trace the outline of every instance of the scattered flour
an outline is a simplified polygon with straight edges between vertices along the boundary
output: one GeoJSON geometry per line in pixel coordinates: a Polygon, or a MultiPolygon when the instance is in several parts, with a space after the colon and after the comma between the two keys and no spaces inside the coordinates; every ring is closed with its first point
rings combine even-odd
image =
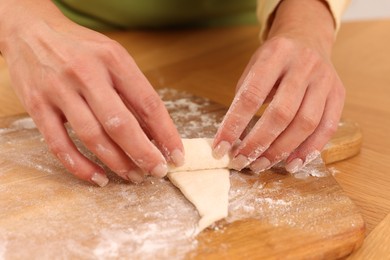
{"type": "MultiPolygon", "coordinates": [[[[195,209],[168,180],[149,177],[143,184],[137,185],[130,184],[120,179],[107,169],[111,181],[106,188],[95,187],[72,177],[48,150],[38,130],[34,127],[30,118],[24,118],[16,121],[7,128],[0,129],[0,258],[30,258],[51,259],[55,258],[112,259],[128,256],[134,259],[150,259],[163,258],[184,259],[189,252],[196,250],[198,243],[195,233],[199,217],[195,209]],[[7,184],[7,179],[17,179],[14,174],[19,174],[21,179],[7,184]],[[24,188],[26,178],[34,188],[24,188]],[[17,172],[21,167],[30,168],[29,172],[17,172]],[[7,248],[17,248],[22,250],[7,250],[7,248]],[[23,130],[16,133],[15,129],[23,130]]],[[[328,201],[335,201],[335,196],[307,195],[300,188],[307,182],[317,181],[319,191],[324,188],[322,181],[322,162],[317,158],[296,175],[296,181],[292,183],[286,172],[279,167],[259,175],[231,171],[231,189],[229,193],[229,216],[223,223],[252,218],[278,226],[285,225],[301,227],[307,229],[321,229],[315,222],[326,218],[328,201]],[[301,218],[302,211],[313,219],[309,224],[301,218]],[[312,201],[316,201],[310,207],[306,206],[312,201]]],[[[164,89],[159,91],[175,123],[181,131],[182,138],[213,137],[219,124],[222,120],[225,112],[221,107],[201,98],[194,98],[189,94],[168,89],[164,89]],[[179,96],[177,100],[171,102],[173,96],[179,96]],[[214,111],[210,115],[207,111],[214,111]]],[[[76,145],[86,156],[99,163],[95,157],[84,148],[71,129],[67,129],[76,145]]],[[[328,228],[325,233],[337,231],[328,228]]]]}
{"type": "Polygon", "coordinates": [[[159,93],[163,100],[167,109],[176,125],[179,126],[181,136],[187,138],[210,137],[214,137],[217,129],[224,116],[225,112],[221,107],[216,107],[216,105],[208,100],[203,98],[196,98],[192,95],[184,92],[180,92],[170,89],[160,89],[159,93]],[[172,97],[176,97],[180,97],[172,101],[172,97]]]}
{"type": "Polygon", "coordinates": [[[331,173],[333,177],[334,176],[338,174],[340,172],[337,168],[333,167],[329,167],[328,169],[330,173],[330,175],[331,173]]]}
{"type": "Polygon", "coordinates": [[[27,117],[14,121],[10,126],[10,128],[21,129],[35,129],[36,127],[35,123],[34,122],[31,117],[27,117]]]}
{"type": "Polygon", "coordinates": [[[114,128],[118,127],[121,123],[121,121],[119,117],[113,117],[109,119],[105,122],[105,125],[109,128],[114,128]]]}

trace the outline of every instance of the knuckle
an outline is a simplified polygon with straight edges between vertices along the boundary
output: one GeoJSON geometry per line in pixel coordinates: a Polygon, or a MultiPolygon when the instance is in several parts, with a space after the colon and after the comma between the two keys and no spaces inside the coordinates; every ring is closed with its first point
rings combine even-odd
{"type": "Polygon", "coordinates": [[[112,115],[107,117],[107,118],[104,122],[105,127],[110,134],[115,136],[125,132],[128,124],[129,123],[129,119],[127,117],[117,114],[116,115],[112,115]]]}
{"type": "Polygon", "coordinates": [[[279,50],[284,51],[288,51],[294,48],[294,42],[290,39],[287,37],[280,36],[272,38],[270,42],[273,49],[278,51],[279,50]]]}
{"type": "Polygon", "coordinates": [[[346,95],[346,90],[344,86],[341,82],[340,82],[336,84],[336,87],[337,93],[340,99],[344,100],[344,99],[346,95]]]}
{"type": "Polygon", "coordinates": [[[85,63],[78,57],[73,57],[70,59],[63,65],[62,70],[62,74],[64,74],[66,76],[75,77],[79,77],[80,75],[80,73],[79,72],[82,67],[81,64],[85,63]]]}
{"type": "MultiPolygon", "coordinates": [[[[95,84],[90,83],[96,81],[96,74],[94,71],[97,65],[96,60],[92,62],[90,56],[86,57],[86,55],[81,55],[79,56],[73,57],[66,62],[61,69],[60,73],[62,77],[66,79],[70,79],[71,81],[77,83],[74,85],[78,87],[89,88],[96,87],[95,84]]],[[[64,88],[64,92],[68,91],[68,89],[64,88]]],[[[60,88],[56,88],[56,91],[61,89],[60,88]]]]}
{"type": "Polygon", "coordinates": [[[102,134],[102,130],[99,124],[95,124],[87,123],[81,127],[76,133],[78,136],[84,143],[86,145],[89,147],[94,144],[95,144],[97,139],[101,138],[102,134]]]}
{"type": "Polygon", "coordinates": [[[122,50],[123,47],[116,41],[111,39],[107,39],[107,40],[103,42],[103,46],[106,48],[102,48],[105,50],[112,53],[113,52],[119,51],[122,50]]]}
{"type": "Polygon", "coordinates": [[[54,73],[46,73],[45,78],[45,85],[48,90],[52,90],[54,86],[54,88],[59,85],[60,81],[59,79],[59,75],[58,75],[54,73]]]}
{"type": "Polygon", "coordinates": [[[32,95],[28,97],[28,98],[24,100],[25,106],[28,112],[33,116],[40,117],[46,109],[46,104],[40,100],[41,99],[36,96],[32,96],[32,95]]]}
{"type": "Polygon", "coordinates": [[[321,58],[319,54],[310,48],[304,48],[303,51],[303,60],[306,62],[304,63],[311,66],[309,67],[314,67],[319,64],[320,64],[321,58]]]}
{"type": "Polygon", "coordinates": [[[56,103],[65,103],[66,98],[68,95],[69,90],[68,86],[65,86],[62,81],[61,83],[60,76],[58,75],[48,75],[45,79],[45,86],[43,90],[45,94],[45,96],[50,98],[51,99],[56,103]]]}
{"type": "Polygon", "coordinates": [[[64,78],[66,78],[70,79],[75,82],[80,86],[78,87],[90,87],[93,85],[89,83],[93,81],[93,80],[90,66],[85,62],[89,59],[87,58],[84,59],[79,57],[74,57],[63,66],[62,70],[62,74],[64,78]]]}
{"type": "Polygon", "coordinates": [[[119,61],[123,55],[124,49],[119,43],[113,40],[109,39],[105,40],[107,41],[102,42],[101,46],[99,47],[98,54],[103,60],[108,61],[119,61]]]}
{"type": "Polygon", "coordinates": [[[326,136],[331,136],[336,132],[338,128],[338,124],[335,122],[331,120],[327,122],[324,127],[324,132],[326,136]]]}
{"type": "Polygon", "coordinates": [[[253,109],[258,107],[262,102],[262,96],[257,88],[258,87],[254,84],[252,83],[247,86],[247,89],[242,92],[241,95],[240,100],[241,98],[241,102],[245,110],[253,110],[253,109]]]}
{"type": "Polygon", "coordinates": [[[302,79],[301,79],[297,77],[292,77],[288,79],[285,84],[286,84],[287,88],[285,88],[285,90],[288,94],[292,96],[296,93],[297,89],[297,88],[302,86],[302,79]]]}
{"type": "Polygon", "coordinates": [[[302,116],[299,120],[299,124],[301,129],[306,133],[312,133],[318,125],[319,124],[319,120],[316,118],[312,116],[302,116]]]}
{"type": "Polygon", "coordinates": [[[291,121],[294,116],[294,112],[286,105],[280,105],[276,107],[273,107],[272,112],[274,120],[279,124],[283,124],[288,123],[291,121]]]}
{"type": "Polygon", "coordinates": [[[154,116],[158,116],[164,108],[163,103],[157,94],[149,94],[141,99],[142,103],[140,107],[140,113],[142,117],[146,118],[146,119],[154,116]]]}
{"type": "Polygon", "coordinates": [[[55,136],[55,135],[50,134],[46,134],[45,138],[46,140],[46,142],[50,151],[57,156],[58,154],[62,153],[67,150],[66,144],[55,136]]]}
{"type": "Polygon", "coordinates": [[[330,67],[326,64],[320,63],[322,64],[317,64],[317,66],[313,65],[314,69],[322,73],[318,76],[318,80],[324,82],[334,83],[335,79],[335,71],[330,67]]]}

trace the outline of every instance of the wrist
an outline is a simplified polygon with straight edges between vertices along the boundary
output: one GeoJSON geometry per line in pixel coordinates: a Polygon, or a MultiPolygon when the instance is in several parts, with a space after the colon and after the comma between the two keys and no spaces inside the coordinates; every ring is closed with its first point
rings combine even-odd
{"type": "Polygon", "coordinates": [[[58,19],[63,15],[53,3],[49,0],[1,0],[0,7],[0,52],[5,53],[11,46],[15,45],[17,40],[23,38],[28,35],[32,35],[38,33],[40,26],[44,24],[53,25],[60,23],[65,19],[58,19]]]}
{"type": "Polygon", "coordinates": [[[10,31],[12,31],[12,27],[10,26],[12,23],[13,17],[11,14],[11,7],[12,5],[11,0],[8,1],[6,0],[0,2],[0,52],[4,53],[4,50],[6,43],[9,38],[10,34],[10,31]]]}
{"type": "Polygon", "coordinates": [[[335,25],[333,17],[326,2],[322,0],[283,0],[276,11],[270,30],[267,37],[268,39],[280,36],[283,37],[298,39],[305,42],[309,46],[317,48],[320,51],[329,56],[335,39],[335,25]]]}

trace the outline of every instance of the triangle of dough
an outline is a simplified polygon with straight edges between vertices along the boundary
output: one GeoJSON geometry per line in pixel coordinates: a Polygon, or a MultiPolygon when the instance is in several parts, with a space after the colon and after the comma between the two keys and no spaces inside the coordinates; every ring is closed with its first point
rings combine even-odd
{"type": "Polygon", "coordinates": [[[228,197],[230,186],[230,181],[229,176],[231,172],[227,169],[212,169],[210,170],[202,170],[190,171],[174,172],[168,173],[168,177],[173,184],[180,189],[183,194],[197,209],[201,218],[198,223],[198,233],[213,223],[228,216],[228,197]]]}

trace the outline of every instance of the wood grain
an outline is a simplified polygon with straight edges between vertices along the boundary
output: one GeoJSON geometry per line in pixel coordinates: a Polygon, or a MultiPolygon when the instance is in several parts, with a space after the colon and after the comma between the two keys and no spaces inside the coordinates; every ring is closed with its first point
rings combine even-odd
{"type": "Polygon", "coordinates": [[[353,260],[362,259],[360,260],[379,259],[389,259],[390,257],[390,213],[386,218],[379,223],[374,230],[370,233],[366,239],[362,248],[351,255],[348,259],[353,260]],[[383,256],[388,256],[386,257],[383,256]]]}
{"type": "Polygon", "coordinates": [[[343,25],[334,49],[333,56],[334,63],[346,87],[347,95],[343,116],[353,120],[359,124],[364,134],[364,138],[361,153],[347,161],[340,162],[333,165],[342,173],[335,176],[337,180],[346,192],[360,208],[366,222],[368,232],[374,229],[390,212],[390,191],[389,187],[390,179],[389,171],[390,167],[390,139],[387,135],[390,131],[390,106],[389,102],[390,92],[390,53],[388,49],[390,42],[390,20],[347,23],[343,25]]]}

